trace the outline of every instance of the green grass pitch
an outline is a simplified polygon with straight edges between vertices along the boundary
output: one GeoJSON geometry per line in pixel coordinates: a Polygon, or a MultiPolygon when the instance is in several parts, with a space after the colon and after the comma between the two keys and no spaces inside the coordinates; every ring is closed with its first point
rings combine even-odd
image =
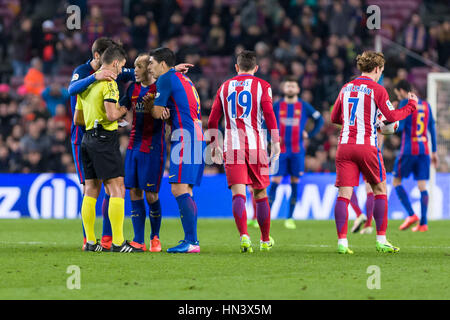
{"type": "MultiPolygon", "coordinates": [[[[389,221],[388,238],[402,249],[399,254],[380,254],[375,251],[375,235],[349,235],[349,244],[356,254],[349,256],[336,254],[336,237],[334,221],[297,221],[297,230],[285,230],[282,220],[273,220],[271,233],[275,240],[275,245],[271,252],[259,252],[259,229],[249,228],[255,250],[254,254],[240,254],[239,249],[239,238],[233,219],[200,219],[198,225],[201,253],[189,255],[145,252],[141,254],[89,253],[81,251],[81,233],[80,220],[0,220],[0,299],[194,299],[364,299],[450,299],[450,221],[431,221],[429,233],[417,233],[397,230],[401,221],[389,221]],[[79,266],[81,289],[67,289],[67,268],[71,265],[79,266]],[[380,289],[368,289],[367,282],[372,273],[367,273],[368,267],[373,265],[380,267],[380,289]]],[[[163,251],[183,237],[179,219],[167,219],[162,222],[161,236],[163,251]]],[[[125,234],[128,239],[132,238],[131,220],[125,219],[125,234]]],[[[97,219],[96,230],[98,235],[101,230],[101,219],[97,219]]],[[[149,230],[147,221],[147,239],[149,230]]]]}

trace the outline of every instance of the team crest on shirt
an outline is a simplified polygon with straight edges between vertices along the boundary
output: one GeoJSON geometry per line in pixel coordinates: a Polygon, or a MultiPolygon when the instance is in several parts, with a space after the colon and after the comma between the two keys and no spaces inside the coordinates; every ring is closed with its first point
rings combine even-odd
{"type": "Polygon", "coordinates": [[[297,109],[296,111],[295,109],[295,115],[297,115],[301,114],[301,111],[297,109]]]}
{"type": "Polygon", "coordinates": [[[155,96],[155,99],[159,98],[160,94],[158,91],[155,96]]]}
{"type": "Polygon", "coordinates": [[[75,73],[77,74],[74,74],[71,80],[71,81],[75,81],[79,79],[79,74],[75,73]]]}

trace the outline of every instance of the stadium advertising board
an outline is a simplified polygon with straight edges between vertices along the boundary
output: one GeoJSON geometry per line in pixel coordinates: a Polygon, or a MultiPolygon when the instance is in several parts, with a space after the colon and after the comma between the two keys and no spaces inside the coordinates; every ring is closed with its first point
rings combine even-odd
{"type": "MultiPolygon", "coordinates": [[[[73,219],[78,218],[82,200],[82,190],[75,175],[69,174],[0,174],[0,218],[6,218],[13,219],[27,217],[34,219],[73,219]]],[[[322,220],[335,218],[333,212],[338,190],[334,186],[335,174],[329,173],[308,173],[301,179],[299,196],[293,217],[297,219],[313,219],[322,220]]],[[[198,204],[199,218],[232,218],[231,201],[231,193],[227,188],[226,177],[222,175],[204,175],[201,186],[195,189],[195,199],[198,204]]],[[[432,190],[433,196],[433,211],[429,213],[430,219],[450,219],[450,173],[438,173],[436,177],[436,187],[432,190]]],[[[179,217],[178,207],[173,199],[167,177],[164,176],[160,193],[162,208],[163,217],[179,217]]],[[[287,180],[277,190],[276,198],[272,210],[272,218],[285,218],[288,210],[288,200],[291,190],[287,180]]],[[[406,214],[392,187],[392,176],[387,176],[388,185],[389,219],[404,219],[406,214]]],[[[415,212],[420,213],[420,193],[413,179],[404,180],[405,188],[412,201],[412,205],[415,212]]],[[[366,196],[363,181],[356,190],[360,207],[364,210],[366,196]]],[[[131,209],[130,198],[127,191],[125,213],[129,216],[131,209]]],[[[249,217],[253,216],[253,211],[250,199],[247,199],[247,212],[249,217]]],[[[97,214],[101,215],[102,192],[97,203],[97,214]]],[[[351,219],[355,218],[355,214],[349,205],[349,214],[351,219]]]]}

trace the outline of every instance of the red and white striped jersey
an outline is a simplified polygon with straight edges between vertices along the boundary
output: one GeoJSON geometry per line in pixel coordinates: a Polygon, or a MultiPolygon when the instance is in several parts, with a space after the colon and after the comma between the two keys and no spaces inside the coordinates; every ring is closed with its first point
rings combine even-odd
{"type": "Polygon", "coordinates": [[[344,85],[339,94],[334,105],[331,116],[332,123],[342,124],[339,142],[341,144],[359,144],[377,147],[376,119],[378,110],[383,114],[388,122],[392,122],[403,119],[415,110],[416,105],[415,101],[409,101],[408,106],[405,110],[400,109],[395,110],[384,87],[367,77],[360,76],[354,80],[344,85]]]}
{"type": "Polygon", "coordinates": [[[263,120],[265,120],[267,128],[271,134],[272,130],[276,130],[278,135],[277,125],[272,105],[272,94],[270,84],[261,79],[249,74],[240,74],[222,84],[217,93],[208,123],[208,129],[217,129],[220,118],[224,114],[225,124],[224,152],[234,150],[265,150],[266,146],[267,134],[262,130],[263,120]]]}

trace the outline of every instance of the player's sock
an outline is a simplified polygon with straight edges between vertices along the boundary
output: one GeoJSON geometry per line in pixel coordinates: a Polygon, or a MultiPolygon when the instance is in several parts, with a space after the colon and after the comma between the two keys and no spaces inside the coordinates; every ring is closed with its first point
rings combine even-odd
{"type": "Polygon", "coordinates": [[[427,213],[428,201],[429,199],[427,190],[425,190],[421,192],[421,214],[420,225],[427,225],[427,213]]]}
{"type": "Polygon", "coordinates": [[[377,195],[375,196],[374,205],[373,216],[375,220],[377,232],[377,236],[381,236],[386,234],[387,225],[388,219],[388,207],[387,196],[385,195],[377,195]]]}
{"type": "Polygon", "coordinates": [[[290,219],[292,218],[297,201],[298,197],[298,183],[291,183],[291,190],[290,203],[289,210],[287,218],[290,219]]]}
{"type": "Polygon", "coordinates": [[[362,213],[362,212],[359,206],[357,197],[355,192],[352,192],[352,195],[350,200],[350,204],[355,212],[357,217],[359,217],[362,213]]]}
{"type": "Polygon", "coordinates": [[[192,242],[197,242],[197,207],[193,199],[188,192],[177,197],[176,198],[180,212],[180,216],[182,224],[185,234],[185,238],[184,240],[192,242]]]}
{"type": "Polygon", "coordinates": [[[232,201],[232,210],[236,225],[240,234],[240,236],[244,235],[248,235],[247,228],[247,216],[245,206],[246,199],[244,195],[238,194],[237,194],[233,196],[232,201]]]}
{"type": "Polygon", "coordinates": [[[252,200],[253,214],[252,220],[256,220],[257,219],[256,210],[256,201],[253,195],[251,196],[252,200]]]}
{"type": "Polygon", "coordinates": [[[131,217],[134,233],[134,237],[133,241],[142,244],[145,242],[145,229],[146,211],[144,199],[139,200],[131,201],[131,217]]]}
{"type": "Polygon", "coordinates": [[[256,210],[257,220],[260,227],[261,233],[261,240],[264,241],[270,241],[269,232],[270,234],[270,208],[268,200],[268,197],[264,197],[264,198],[256,200],[256,210]]]}
{"type": "Polygon", "coordinates": [[[109,201],[109,208],[108,212],[111,223],[112,231],[112,235],[113,239],[112,240],[113,244],[117,246],[121,246],[124,241],[123,231],[124,213],[124,198],[111,197],[109,201]]]}
{"type": "Polygon", "coordinates": [[[350,200],[343,197],[338,197],[335,206],[334,214],[335,212],[335,222],[337,231],[338,239],[345,239],[347,238],[348,226],[348,207],[350,200]]]}
{"type": "Polygon", "coordinates": [[[96,244],[96,238],[94,229],[96,213],[96,205],[97,199],[92,197],[86,196],[86,194],[83,198],[82,206],[81,210],[83,223],[86,234],[86,238],[88,243],[92,244],[96,244]]]}
{"type": "Polygon", "coordinates": [[[162,213],[161,206],[159,198],[158,200],[150,204],[150,209],[149,216],[151,228],[151,232],[150,239],[153,239],[156,235],[159,239],[159,235],[162,217],[161,214],[162,213]]]}
{"type": "Polygon", "coordinates": [[[373,214],[374,198],[374,194],[371,192],[367,194],[367,198],[365,208],[366,206],[366,212],[367,220],[364,227],[370,227],[372,223],[373,214]]]}
{"type": "Polygon", "coordinates": [[[279,184],[278,183],[272,182],[269,188],[269,192],[268,199],[270,207],[272,207],[274,201],[276,196],[276,191],[278,187],[279,184]]]}
{"type": "Polygon", "coordinates": [[[409,216],[413,216],[414,214],[409,198],[405,190],[402,185],[399,185],[395,187],[395,188],[397,195],[399,198],[402,204],[406,210],[409,216]]]}
{"type": "Polygon", "coordinates": [[[110,195],[109,195],[105,193],[102,204],[102,211],[103,223],[103,227],[102,236],[112,236],[112,232],[111,225],[108,213],[109,207],[109,203],[110,195]]]}

